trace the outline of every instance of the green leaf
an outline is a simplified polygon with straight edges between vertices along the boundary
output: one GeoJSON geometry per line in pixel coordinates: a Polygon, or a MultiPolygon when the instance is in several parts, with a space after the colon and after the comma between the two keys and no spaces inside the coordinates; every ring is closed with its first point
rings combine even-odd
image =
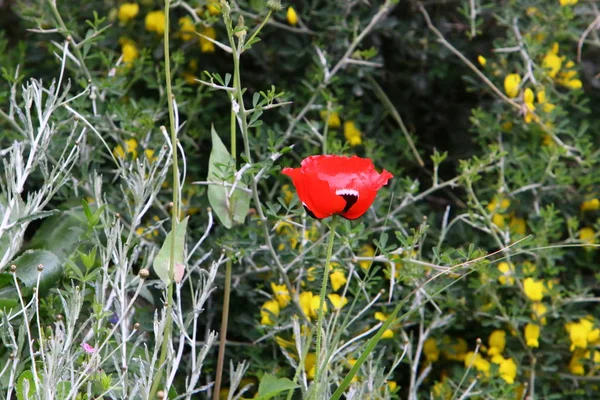
{"type": "Polygon", "coordinates": [[[279,378],[273,375],[267,374],[262,377],[262,378],[259,384],[257,398],[261,400],[268,400],[274,397],[283,392],[287,391],[292,390],[299,387],[288,378],[279,378]]]}
{"type": "MultiPolygon", "coordinates": [[[[208,197],[210,205],[222,224],[229,229],[232,227],[234,222],[243,223],[249,210],[250,200],[250,194],[246,192],[247,186],[240,181],[237,183],[236,188],[229,199],[227,198],[228,194],[231,190],[231,186],[225,186],[216,184],[208,186],[208,197]]],[[[209,168],[207,180],[210,182],[223,183],[223,175],[230,173],[234,167],[234,163],[233,159],[216,132],[211,126],[212,146],[209,162],[209,168]]],[[[231,184],[234,184],[234,178],[233,176],[224,181],[231,184]]]]}
{"type": "Polygon", "coordinates": [[[36,387],[34,378],[33,374],[30,369],[22,372],[17,381],[16,390],[17,400],[26,400],[34,398],[36,387]]]}
{"type": "Polygon", "coordinates": [[[38,278],[38,266],[42,264],[43,268],[40,275],[40,292],[48,290],[53,287],[56,282],[61,279],[64,269],[64,263],[60,261],[56,255],[49,251],[45,250],[28,250],[21,255],[9,263],[17,266],[16,274],[18,279],[26,288],[31,289],[36,287],[38,278]]]}
{"type": "Polygon", "coordinates": [[[69,394],[72,386],[70,381],[62,381],[57,384],[56,389],[56,399],[61,400],[67,399],[67,397],[69,394]]]}
{"type": "MultiPolygon", "coordinates": [[[[175,226],[175,251],[174,255],[175,269],[175,281],[179,282],[181,279],[185,270],[184,250],[186,230],[189,216],[175,226]]],[[[167,235],[159,252],[153,262],[153,267],[156,273],[159,277],[167,286],[170,284],[169,269],[173,232],[171,230],[167,235]]]]}

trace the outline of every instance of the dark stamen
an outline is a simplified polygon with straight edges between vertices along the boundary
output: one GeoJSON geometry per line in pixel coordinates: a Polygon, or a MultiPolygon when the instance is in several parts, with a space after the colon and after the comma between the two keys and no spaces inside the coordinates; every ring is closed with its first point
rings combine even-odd
{"type": "Polygon", "coordinates": [[[342,213],[345,213],[349,211],[352,206],[356,203],[358,199],[358,195],[348,194],[340,194],[341,197],[345,200],[346,204],[345,208],[343,209],[342,213]]]}
{"type": "Polygon", "coordinates": [[[309,216],[315,219],[320,219],[318,218],[317,218],[311,210],[305,205],[303,205],[305,210],[309,216]]]}

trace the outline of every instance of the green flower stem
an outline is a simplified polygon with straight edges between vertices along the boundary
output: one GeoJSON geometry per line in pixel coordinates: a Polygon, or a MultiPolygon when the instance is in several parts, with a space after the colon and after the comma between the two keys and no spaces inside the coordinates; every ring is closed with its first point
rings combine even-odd
{"type": "Polygon", "coordinates": [[[165,303],[166,321],[158,364],[158,367],[154,375],[150,392],[149,399],[154,399],[161,383],[170,341],[173,322],[172,317],[172,309],[174,285],[175,245],[175,232],[179,217],[179,177],[178,164],[177,135],[175,123],[172,87],[171,80],[169,41],[169,18],[170,0],[165,0],[165,13],[164,48],[165,72],[167,100],[170,126],[172,155],[173,179],[172,230],[172,236],[169,266],[169,283],[165,303]]]}
{"type": "Polygon", "coordinates": [[[221,326],[219,338],[220,339],[217,366],[213,396],[213,400],[218,400],[220,395],[220,391],[222,380],[227,330],[231,287],[232,265],[232,255],[229,254],[226,264],[225,286],[224,291],[224,295],[221,326]]]}
{"type": "Polygon", "coordinates": [[[337,217],[335,214],[332,218],[330,226],[330,234],[326,256],[325,269],[324,268],[320,293],[316,337],[316,358],[317,358],[314,382],[318,385],[320,380],[321,368],[320,361],[321,347],[322,329],[324,314],[323,308],[324,308],[329,271],[333,251],[333,247],[335,236],[335,230],[337,223],[337,217]]]}

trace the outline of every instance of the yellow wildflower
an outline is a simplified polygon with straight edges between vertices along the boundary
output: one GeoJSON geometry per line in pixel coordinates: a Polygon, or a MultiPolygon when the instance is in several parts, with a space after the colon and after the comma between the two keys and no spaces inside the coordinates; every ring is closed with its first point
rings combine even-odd
{"type": "Polygon", "coordinates": [[[468,367],[472,365],[479,371],[484,373],[485,376],[489,376],[490,367],[490,363],[482,357],[480,353],[474,354],[476,353],[472,352],[467,353],[465,357],[464,362],[465,367],[468,367]]]}
{"type": "Polygon", "coordinates": [[[533,315],[532,313],[531,318],[535,321],[539,321],[542,325],[546,325],[547,321],[546,317],[545,316],[547,312],[547,308],[544,304],[540,302],[537,302],[532,304],[532,309],[533,315]]]}
{"type": "Polygon", "coordinates": [[[538,103],[542,105],[543,112],[550,113],[555,109],[555,105],[548,102],[547,103],[546,97],[545,90],[541,90],[537,92],[537,99],[538,103]]]}
{"type": "Polygon", "coordinates": [[[274,321],[270,318],[273,316],[278,317],[280,310],[279,303],[274,300],[267,300],[262,306],[260,311],[261,319],[261,324],[266,325],[274,325],[274,321]]]}
{"type": "Polygon", "coordinates": [[[485,67],[487,63],[487,59],[481,55],[478,55],[477,60],[479,64],[483,67],[485,67]]]}
{"type": "Polygon", "coordinates": [[[307,269],[307,280],[311,282],[316,280],[318,276],[318,268],[313,266],[307,269]]]}
{"type": "Polygon", "coordinates": [[[581,211],[596,211],[600,209],[600,200],[597,198],[592,198],[594,199],[587,200],[583,202],[582,203],[580,207],[581,211]]]}
{"type": "Polygon", "coordinates": [[[500,365],[498,370],[500,376],[505,382],[509,384],[513,384],[517,373],[517,365],[512,358],[508,358],[503,361],[500,365]]]}
{"type": "Polygon", "coordinates": [[[548,77],[555,78],[562,66],[562,58],[557,55],[559,54],[550,51],[543,57],[542,62],[542,67],[547,71],[548,77]]]}
{"type": "Polygon", "coordinates": [[[344,135],[349,144],[353,147],[362,144],[361,131],[358,129],[353,121],[346,121],[344,124],[344,135]]]}
{"type": "Polygon", "coordinates": [[[311,306],[312,302],[313,294],[312,292],[307,291],[305,292],[301,292],[299,295],[299,302],[303,312],[308,319],[310,320],[311,316],[311,306]]]}
{"type": "Polygon", "coordinates": [[[145,24],[146,30],[150,32],[154,32],[160,35],[164,34],[165,26],[165,13],[161,10],[153,11],[148,13],[145,18],[145,24]]]}
{"type": "MultiPolygon", "coordinates": [[[[316,318],[318,317],[319,308],[320,304],[320,296],[318,295],[313,295],[311,301],[310,309],[310,313],[311,317],[316,318]]],[[[324,300],[323,304],[323,308],[322,308],[324,315],[328,310],[327,303],[324,300]]]]}
{"type": "Polygon", "coordinates": [[[125,158],[127,153],[128,154],[132,154],[134,159],[135,158],[137,157],[137,147],[138,145],[137,140],[132,138],[133,139],[129,139],[125,140],[125,151],[121,145],[116,146],[114,150],[114,155],[119,158],[125,158]]]}
{"type": "Polygon", "coordinates": [[[291,299],[290,293],[285,285],[286,284],[276,285],[275,283],[271,282],[271,287],[274,295],[280,307],[280,308],[284,308],[290,303],[291,299]]]}
{"type": "Polygon", "coordinates": [[[308,379],[313,379],[315,374],[316,356],[314,353],[308,353],[304,361],[304,368],[308,379]]]}
{"type": "Polygon", "coordinates": [[[397,386],[397,382],[388,380],[387,382],[386,382],[390,392],[392,392],[396,390],[397,386]]]}
{"type": "Polygon", "coordinates": [[[582,362],[583,357],[580,351],[575,351],[577,352],[574,352],[569,364],[569,368],[570,372],[574,375],[584,375],[585,371],[584,366],[582,362]]]}
{"type": "MultiPolygon", "coordinates": [[[[375,249],[370,244],[366,244],[360,247],[359,256],[363,257],[370,258],[374,257],[375,253],[375,249]]],[[[367,271],[370,267],[372,263],[372,260],[364,260],[359,262],[359,266],[364,270],[367,271]]]]}
{"type": "Polygon", "coordinates": [[[341,121],[338,113],[336,112],[330,112],[328,117],[328,111],[323,109],[320,113],[321,118],[325,121],[327,118],[327,123],[329,127],[333,129],[337,128],[341,126],[341,121]]]}
{"type": "Polygon", "coordinates": [[[187,16],[185,17],[180,18],[178,22],[180,27],[180,36],[184,41],[188,41],[193,39],[194,37],[195,27],[194,23],[190,17],[187,16]]]}
{"type": "Polygon", "coordinates": [[[423,353],[425,354],[427,361],[431,363],[435,362],[439,359],[440,351],[434,338],[428,338],[423,345],[423,353]]]}
{"type": "Polygon", "coordinates": [[[144,154],[147,160],[151,163],[155,161],[156,161],[157,157],[153,154],[155,153],[154,150],[150,149],[145,149],[144,152],[144,154]]]}
{"type": "Polygon", "coordinates": [[[525,294],[530,300],[535,301],[540,301],[544,297],[545,289],[543,281],[537,281],[530,277],[528,277],[523,281],[523,285],[525,294]]]}
{"type": "MultiPolygon", "coordinates": [[[[215,51],[215,47],[214,43],[204,37],[200,36],[199,41],[201,52],[206,53],[211,53],[215,51]]],[[[200,33],[205,36],[211,39],[216,39],[216,30],[211,26],[202,28],[200,33]]]]}
{"type": "Polygon", "coordinates": [[[533,92],[530,88],[526,88],[523,95],[524,103],[527,109],[525,112],[524,119],[526,123],[530,123],[533,119],[533,111],[535,111],[535,107],[534,103],[535,97],[533,92]]]}
{"type": "Polygon", "coordinates": [[[122,59],[123,63],[127,64],[133,62],[139,56],[139,52],[135,43],[136,42],[134,42],[130,40],[125,40],[121,47],[122,57],[122,59]]]}
{"type": "Polygon", "coordinates": [[[580,240],[586,243],[591,244],[595,243],[596,242],[595,235],[595,231],[590,227],[585,227],[580,230],[579,235],[580,240]]]}
{"type": "Polygon", "coordinates": [[[328,297],[334,309],[338,310],[342,308],[348,303],[348,299],[345,296],[343,297],[337,294],[329,294],[328,297]]]}
{"type": "Polygon", "coordinates": [[[220,14],[220,9],[218,5],[219,4],[218,0],[208,0],[207,3],[207,8],[210,14],[211,15],[215,16],[220,14]]]}
{"type": "Polygon", "coordinates": [[[287,20],[290,25],[295,26],[298,24],[298,16],[294,8],[293,7],[289,7],[287,11],[287,20]]]}
{"type": "Polygon", "coordinates": [[[374,318],[377,320],[382,322],[386,321],[388,316],[382,312],[378,312],[380,311],[376,312],[375,311],[374,318]]]}
{"type": "Polygon", "coordinates": [[[571,342],[570,350],[573,351],[579,348],[583,349],[587,348],[589,341],[591,335],[594,338],[597,335],[592,331],[594,331],[593,326],[594,325],[593,321],[587,318],[582,318],[577,322],[570,322],[565,324],[565,328],[569,334],[571,342]]]}
{"type": "Polygon", "coordinates": [[[499,276],[498,279],[499,283],[503,285],[513,285],[514,283],[514,276],[513,278],[514,271],[514,267],[512,263],[504,262],[500,262],[497,267],[500,272],[504,275],[499,276]]]}
{"type": "Polygon", "coordinates": [[[339,270],[334,270],[329,276],[333,291],[335,292],[339,290],[340,288],[346,284],[347,280],[347,279],[343,271],[339,270]]]}
{"type": "Polygon", "coordinates": [[[456,339],[449,336],[445,336],[442,340],[442,350],[444,357],[450,360],[459,361],[464,361],[468,349],[468,345],[465,339],[461,338],[456,339]]]}
{"type": "Polygon", "coordinates": [[[521,81],[521,79],[520,75],[516,74],[509,74],[505,77],[504,84],[504,88],[506,93],[509,98],[513,98],[517,97],[519,90],[519,85],[521,81]]]}
{"type": "Polygon", "coordinates": [[[511,216],[509,224],[509,227],[512,233],[517,234],[522,236],[526,234],[526,223],[525,219],[519,217],[511,216]]]}
{"type": "Polygon", "coordinates": [[[491,356],[500,354],[504,351],[506,344],[506,332],[503,330],[494,330],[490,335],[488,339],[488,346],[489,344],[488,355],[491,356]]]}
{"type": "Polygon", "coordinates": [[[136,17],[139,12],[139,5],[136,3],[124,3],[119,7],[118,16],[121,23],[126,23],[136,17]]]}
{"type": "Polygon", "coordinates": [[[381,339],[390,339],[394,337],[394,332],[390,329],[388,329],[383,332],[381,339]]]}
{"type": "Polygon", "coordinates": [[[536,324],[528,323],[525,328],[524,333],[527,345],[528,346],[534,348],[540,347],[539,346],[540,326],[536,324]]]}
{"type": "Polygon", "coordinates": [[[563,6],[567,6],[574,5],[578,3],[578,0],[559,0],[560,5],[563,6]]]}

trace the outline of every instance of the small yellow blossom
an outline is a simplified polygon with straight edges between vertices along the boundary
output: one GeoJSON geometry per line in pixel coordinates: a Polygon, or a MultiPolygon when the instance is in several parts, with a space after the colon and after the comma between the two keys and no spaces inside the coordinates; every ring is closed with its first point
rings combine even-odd
{"type": "Polygon", "coordinates": [[[500,262],[497,267],[500,272],[504,275],[499,276],[498,279],[499,283],[503,285],[513,285],[515,280],[513,276],[514,272],[514,267],[512,263],[504,262],[500,262]]]}
{"type": "Polygon", "coordinates": [[[125,140],[125,151],[121,145],[116,146],[114,150],[114,154],[116,157],[124,159],[126,156],[126,154],[132,154],[133,158],[137,158],[137,147],[138,145],[137,140],[132,138],[133,139],[129,139],[125,140]]]}
{"type": "Polygon", "coordinates": [[[155,161],[156,161],[157,157],[153,154],[155,154],[154,150],[150,149],[145,149],[144,152],[144,154],[147,160],[151,163],[155,161]]]}
{"type": "Polygon", "coordinates": [[[541,90],[536,93],[538,103],[542,105],[542,108],[545,113],[550,113],[554,110],[556,106],[555,105],[548,102],[547,103],[545,90],[541,90]]]}
{"type": "MultiPolygon", "coordinates": [[[[319,308],[320,304],[320,296],[318,295],[313,295],[311,300],[310,313],[311,317],[316,318],[318,317],[319,308]]],[[[323,307],[322,309],[324,314],[328,311],[327,302],[323,301],[323,307]]]]}
{"type": "Polygon", "coordinates": [[[318,268],[313,266],[307,269],[307,280],[310,282],[314,281],[317,279],[318,275],[318,268]]]}
{"type": "Polygon", "coordinates": [[[535,96],[533,92],[530,88],[526,88],[524,92],[523,98],[526,109],[524,116],[524,119],[526,123],[530,123],[533,119],[534,118],[533,113],[534,112],[536,108],[534,104],[535,96]]]}
{"type": "Polygon", "coordinates": [[[348,299],[345,296],[343,297],[337,294],[329,294],[328,297],[334,309],[338,310],[342,308],[348,303],[348,299]]]}
{"type": "Polygon", "coordinates": [[[482,55],[478,55],[477,60],[479,64],[483,67],[485,67],[487,63],[487,59],[483,56],[482,55]]]}
{"type": "Polygon", "coordinates": [[[392,392],[396,390],[397,386],[397,382],[389,380],[386,382],[390,392],[392,392]]]}
{"type": "Polygon", "coordinates": [[[313,379],[315,374],[316,356],[314,353],[308,353],[304,361],[304,368],[306,372],[308,380],[309,379],[313,379]]]}
{"type": "Polygon", "coordinates": [[[260,311],[261,319],[261,324],[266,325],[274,325],[274,321],[270,318],[273,316],[278,317],[280,310],[279,303],[275,300],[267,300],[262,306],[260,311]]]}
{"type": "Polygon", "coordinates": [[[567,6],[574,5],[578,3],[578,0],[559,0],[560,5],[563,6],[567,6]]]}
{"type": "Polygon", "coordinates": [[[344,124],[344,135],[349,144],[353,147],[362,144],[361,131],[358,129],[353,121],[346,121],[344,124]]]}
{"type": "MultiPolygon", "coordinates": [[[[374,247],[369,244],[366,244],[360,247],[359,256],[363,257],[370,258],[374,257],[375,253],[375,251],[374,247]]],[[[367,271],[370,267],[372,263],[372,260],[364,260],[359,262],[359,266],[364,270],[367,271]]]]}
{"type": "Polygon", "coordinates": [[[178,22],[180,27],[180,36],[182,40],[187,41],[191,40],[195,37],[194,33],[195,31],[195,27],[194,23],[190,17],[187,16],[185,17],[180,18],[178,22]]]}
{"type": "Polygon", "coordinates": [[[436,340],[433,338],[428,338],[423,345],[423,352],[425,355],[428,362],[432,363],[438,361],[440,353],[436,340]]]}
{"type": "Polygon", "coordinates": [[[579,235],[580,240],[586,243],[591,244],[595,243],[596,242],[595,235],[595,231],[590,227],[585,227],[580,230],[579,235]]]}
{"type": "Polygon", "coordinates": [[[278,285],[272,282],[271,283],[271,288],[276,299],[280,307],[280,308],[284,308],[291,302],[291,297],[289,292],[285,284],[278,285]]]}
{"type": "Polygon", "coordinates": [[[552,51],[550,51],[543,57],[542,62],[542,67],[547,71],[548,77],[555,78],[562,66],[562,58],[552,51]]]}
{"type": "Polygon", "coordinates": [[[527,346],[534,348],[540,347],[539,346],[540,326],[536,324],[528,323],[525,328],[524,333],[526,341],[527,346]]]}
{"type": "Polygon", "coordinates": [[[293,7],[289,7],[287,11],[287,20],[290,25],[295,26],[298,24],[298,16],[294,8],[293,7]]]}
{"type": "Polygon", "coordinates": [[[488,346],[489,344],[488,355],[491,356],[500,354],[504,351],[506,344],[506,332],[503,330],[494,330],[490,335],[488,339],[488,346]]]}
{"type": "Polygon", "coordinates": [[[119,8],[118,15],[119,20],[123,24],[128,22],[137,16],[139,12],[139,5],[136,3],[123,3],[119,8]]]}
{"type": "Polygon", "coordinates": [[[500,376],[505,382],[509,384],[513,384],[517,373],[517,365],[512,358],[509,358],[500,363],[498,371],[500,376]]]}
{"type": "MultiPolygon", "coordinates": [[[[201,52],[206,53],[211,53],[215,51],[215,44],[209,40],[204,37],[200,36],[199,41],[201,52]]],[[[205,36],[211,39],[216,39],[216,30],[211,26],[202,28],[200,33],[205,36]]]]}
{"type": "Polygon", "coordinates": [[[600,200],[597,198],[592,198],[594,199],[587,200],[583,202],[582,203],[580,207],[581,211],[596,211],[600,209],[600,200]]]}
{"type": "Polygon", "coordinates": [[[515,234],[523,236],[526,234],[526,223],[525,219],[519,217],[511,216],[509,224],[510,231],[515,234]]]}
{"type": "Polygon", "coordinates": [[[542,325],[546,325],[547,324],[547,320],[545,316],[548,310],[546,306],[542,303],[541,302],[537,302],[532,304],[532,313],[531,318],[535,321],[539,321],[542,325]]]}
{"type": "Polygon", "coordinates": [[[521,81],[521,79],[520,75],[516,74],[509,74],[505,77],[504,84],[504,88],[506,93],[509,98],[513,98],[517,97],[519,90],[519,85],[521,81]]]}
{"type": "Polygon", "coordinates": [[[540,301],[543,297],[545,292],[544,281],[537,281],[530,277],[528,277],[523,281],[523,285],[525,294],[530,300],[535,301],[540,301]]]}
{"type": "Polygon", "coordinates": [[[474,354],[476,353],[472,352],[467,353],[465,357],[464,362],[465,367],[469,367],[469,366],[473,365],[478,371],[483,372],[486,377],[489,376],[490,367],[490,363],[482,357],[480,353],[474,354]]]}
{"type": "Polygon", "coordinates": [[[139,52],[135,43],[136,42],[130,41],[132,40],[127,40],[121,45],[122,59],[123,63],[128,64],[133,62],[139,56],[139,52]]]}
{"type": "Polygon", "coordinates": [[[312,302],[313,294],[312,292],[307,291],[305,292],[301,292],[299,295],[299,302],[303,312],[308,319],[310,320],[311,316],[311,306],[312,302]]]}
{"type": "Polygon", "coordinates": [[[582,318],[577,322],[570,322],[565,324],[565,328],[569,334],[571,342],[570,350],[574,352],[577,348],[586,349],[591,338],[597,340],[597,333],[593,331],[600,331],[597,329],[593,329],[594,324],[593,321],[588,318],[582,318]]]}
{"type": "Polygon", "coordinates": [[[449,336],[445,336],[442,340],[442,352],[445,358],[456,361],[464,361],[468,348],[468,344],[465,339],[461,338],[454,338],[449,336]]]}
{"type": "Polygon", "coordinates": [[[329,117],[328,115],[328,111],[323,109],[320,113],[321,118],[325,121],[326,119],[327,121],[328,127],[333,129],[338,128],[341,126],[341,121],[338,113],[336,112],[329,112],[329,117]]]}
{"type": "Polygon", "coordinates": [[[165,26],[165,13],[161,10],[157,10],[159,11],[154,11],[150,12],[146,15],[145,22],[145,26],[147,31],[156,33],[160,35],[164,34],[165,26]]]}
{"type": "Polygon", "coordinates": [[[584,364],[582,363],[583,357],[580,351],[575,351],[577,352],[574,352],[569,364],[569,368],[570,372],[574,375],[584,375],[585,373],[584,364]]]}
{"type": "Polygon", "coordinates": [[[386,321],[388,316],[382,312],[378,312],[380,311],[376,312],[375,311],[374,318],[377,320],[382,322],[386,321]]]}
{"type": "Polygon", "coordinates": [[[329,276],[330,280],[330,281],[334,292],[338,291],[341,287],[345,285],[347,281],[347,279],[343,271],[335,269],[329,276]]]}
{"type": "Polygon", "coordinates": [[[388,329],[384,331],[381,337],[381,339],[390,339],[394,337],[394,332],[390,329],[388,329]]]}
{"type": "Polygon", "coordinates": [[[208,0],[207,3],[207,8],[210,14],[211,15],[215,16],[220,14],[220,10],[219,5],[218,7],[219,1],[217,0],[208,0]]]}

